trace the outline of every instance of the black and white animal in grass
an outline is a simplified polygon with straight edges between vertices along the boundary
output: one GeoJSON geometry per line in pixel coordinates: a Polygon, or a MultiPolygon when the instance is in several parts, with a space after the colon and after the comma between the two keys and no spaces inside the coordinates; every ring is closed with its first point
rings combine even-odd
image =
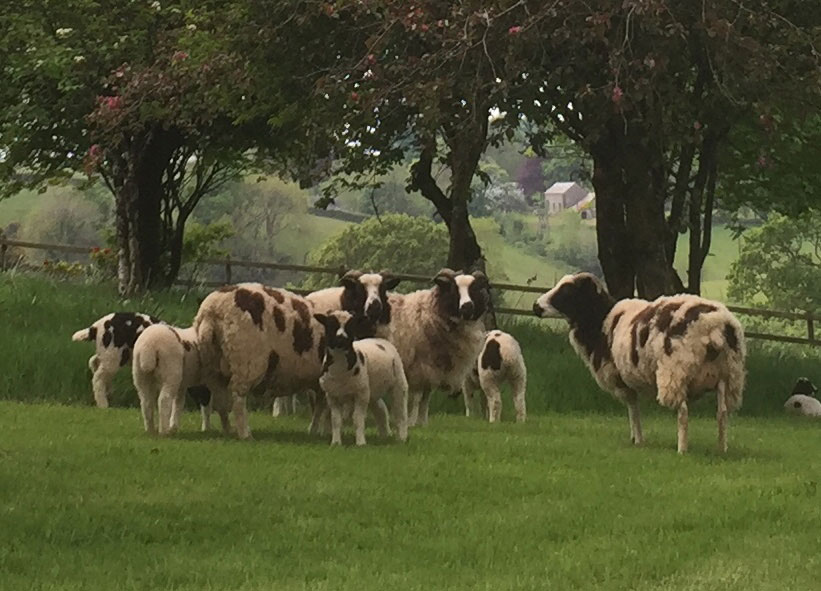
{"type": "Polygon", "coordinates": [[[465,379],[462,390],[464,399],[466,416],[470,416],[473,406],[473,398],[477,388],[483,392],[482,407],[491,423],[500,421],[502,405],[501,396],[501,388],[506,382],[510,387],[515,408],[517,422],[524,422],[526,418],[526,398],[527,372],[520,345],[513,336],[503,331],[494,330],[487,333],[481,352],[472,370],[465,379]]]}
{"type": "Polygon", "coordinates": [[[599,385],[628,406],[632,442],[639,444],[643,441],[639,417],[638,394],[655,394],[658,404],[678,410],[678,452],[687,452],[688,403],[707,391],[716,390],[719,449],[726,452],[728,413],[741,406],[745,377],[746,348],[741,324],[723,304],[692,295],[661,297],[655,300],[627,299],[616,302],[597,278],[587,272],[563,277],[554,288],[540,297],[533,306],[537,316],[561,315],[570,322],[570,343],[588,366],[599,385]]]}
{"type": "Polygon", "coordinates": [[[215,408],[220,415],[223,429],[226,433],[230,431],[229,417],[230,401],[223,390],[214,396],[208,388],[202,385],[202,372],[196,332],[194,328],[177,328],[162,323],[149,326],[138,337],[134,346],[132,376],[140,400],[145,431],[152,434],[157,432],[154,408],[158,409],[159,435],[172,434],[178,430],[187,392],[200,404],[203,431],[209,430],[211,409],[215,408]]]}
{"type": "Polygon", "coordinates": [[[821,417],[821,402],[815,396],[818,390],[810,380],[802,377],[798,379],[792,391],[791,395],[784,404],[785,411],[792,414],[815,417],[821,417]]]}
{"type": "Polygon", "coordinates": [[[346,407],[351,405],[357,447],[365,444],[365,419],[369,407],[374,414],[380,434],[384,437],[390,436],[390,430],[387,409],[383,401],[383,397],[390,396],[392,416],[399,441],[406,441],[408,433],[407,415],[408,385],[399,353],[391,343],[383,339],[369,338],[354,341],[361,319],[345,311],[336,311],[326,314],[315,314],[314,318],[325,328],[325,350],[322,373],[319,382],[330,410],[332,438],[331,445],[341,445],[341,430],[346,407]]]}
{"type": "Polygon", "coordinates": [[[377,325],[376,336],[390,341],[397,349],[403,362],[410,390],[409,425],[425,425],[428,421],[429,396],[433,388],[455,393],[461,391],[466,376],[471,372],[484,342],[485,330],[482,319],[490,303],[489,282],[482,272],[467,274],[443,268],[433,279],[435,287],[406,294],[389,293],[390,316],[389,323],[377,325]]]}
{"type": "Polygon", "coordinates": [[[138,336],[148,327],[161,322],[158,318],[147,314],[127,312],[118,312],[109,314],[98,319],[88,328],[75,332],[72,337],[73,342],[88,341],[95,343],[95,354],[90,357],[88,366],[92,373],[92,386],[95,403],[100,408],[108,408],[112,381],[120,368],[130,364],[133,354],[133,348],[138,336]]]}
{"type": "MultiPolygon", "coordinates": [[[[387,294],[389,290],[395,289],[400,280],[387,272],[375,273],[366,273],[356,270],[350,270],[340,276],[340,286],[318,290],[309,294],[304,298],[312,304],[314,312],[323,314],[338,310],[344,310],[367,319],[367,323],[361,323],[362,336],[373,336],[377,326],[387,324],[390,320],[390,305],[387,294]]],[[[292,396],[280,396],[275,398],[272,413],[274,417],[294,413],[296,406],[296,395],[292,396]]]]}

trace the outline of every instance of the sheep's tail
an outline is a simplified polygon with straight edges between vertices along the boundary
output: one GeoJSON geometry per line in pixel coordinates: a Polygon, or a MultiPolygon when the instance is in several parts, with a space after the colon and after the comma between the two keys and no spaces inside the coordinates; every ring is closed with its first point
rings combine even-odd
{"type": "Polygon", "coordinates": [[[150,349],[148,350],[138,349],[134,354],[134,365],[138,367],[142,373],[149,373],[154,371],[158,364],[158,356],[156,352],[150,349]]]}
{"type": "Polygon", "coordinates": [[[220,339],[218,322],[213,317],[209,310],[201,307],[194,321],[193,325],[196,331],[201,365],[203,369],[203,373],[219,373],[221,357],[219,345],[220,339]]]}
{"type": "Polygon", "coordinates": [[[87,341],[91,341],[91,334],[90,328],[86,328],[75,332],[72,336],[72,341],[78,342],[87,341]]]}

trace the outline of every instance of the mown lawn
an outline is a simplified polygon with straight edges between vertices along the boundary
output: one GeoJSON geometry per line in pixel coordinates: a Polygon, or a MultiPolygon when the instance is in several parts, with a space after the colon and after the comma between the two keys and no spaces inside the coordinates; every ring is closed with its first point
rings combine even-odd
{"type": "Polygon", "coordinates": [[[409,445],[380,441],[372,432],[369,448],[328,448],[326,440],[305,435],[305,418],[274,419],[261,413],[252,417],[256,440],[244,442],[196,433],[196,414],[186,413],[183,432],[172,440],[143,435],[137,410],[107,410],[2,402],[0,410],[0,590],[134,589],[337,590],[431,589],[774,590],[817,589],[820,565],[821,509],[818,492],[821,439],[819,424],[799,420],[738,418],[731,424],[731,450],[726,458],[715,454],[715,424],[708,417],[691,421],[691,455],[675,455],[674,417],[656,415],[646,420],[647,446],[636,450],[627,443],[626,417],[545,414],[524,424],[488,425],[475,418],[436,416],[429,427],[412,431],[409,445]]]}

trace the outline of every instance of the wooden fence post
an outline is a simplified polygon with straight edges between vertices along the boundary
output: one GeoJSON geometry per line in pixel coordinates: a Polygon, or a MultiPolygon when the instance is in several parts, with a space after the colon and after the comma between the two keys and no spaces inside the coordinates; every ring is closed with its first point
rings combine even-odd
{"type": "Polygon", "coordinates": [[[808,312],[807,315],[807,322],[808,338],[811,342],[815,340],[814,333],[814,324],[813,317],[812,313],[808,312]]]}
{"type": "Polygon", "coordinates": [[[227,255],[225,261],[225,284],[232,284],[232,272],[230,255],[227,255]]]}

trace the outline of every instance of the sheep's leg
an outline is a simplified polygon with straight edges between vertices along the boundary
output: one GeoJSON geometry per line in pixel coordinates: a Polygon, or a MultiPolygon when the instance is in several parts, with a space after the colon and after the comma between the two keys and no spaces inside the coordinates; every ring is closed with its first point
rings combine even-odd
{"type": "Polygon", "coordinates": [[[687,433],[688,429],[688,407],[686,401],[682,401],[678,409],[678,419],[677,423],[678,429],[678,435],[677,450],[679,454],[684,454],[687,452],[688,442],[688,437],[687,433]]]}
{"type": "Polygon", "coordinates": [[[718,448],[721,453],[726,453],[728,448],[727,435],[727,430],[728,412],[726,396],[726,382],[722,381],[718,384],[717,393],[717,412],[718,434],[718,448]]]}
{"type": "Polygon", "coordinates": [[[165,435],[169,434],[171,426],[173,409],[172,408],[173,403],[176,393],[173,389],[164,385],[160,391],[158,402],[159,414],[159,431],[160,435],[165,435]]]}
{"type": "Polygon", "coordinates": [[[398,439],[403,442],[407,441],[408,435],[408,393],[407,384],[403,383],[401,386],[397,386],[392,394],[391,409],[395,426],[397,430],[398,439]]]}
{"type": "Polygon", "coordinates": [[[185,398],[185,389],[180,388],[172,404],[172,408],[169,433],[176,433],[179,429],[181,421],[181,416],[184,408],[185,398]]]}
{"type": "Polygon", "coordinates": [[[502,407],[501,392],[497,384],[486,379],[483,384],[482,384],[487,403],[488,411],[488,419],[490,423],[501,422],[501,413],[502,407]]]}
{"type": "Polygon", "coordinates": [[[96,371],[93,373],[92,382],[93,394],[97,408],[109,408],[109,395],[113,379],[116,372],[107,372],[104,367],[98,363],[96,367],[96,371]]]}
{"type": "Polygon", "coordinates": [[[331,441],[331,445],[341,445],[342,442],[341,437],[342,422],[343,416],[342,407],[335,401],[328,400],[328,406],[330,407],[331,429],[332,436],[331,441]]]}
{"type": "Polygon", "coordinates": [[[419,404],[419,420],[418,424],[424,426],[428,424],[429,408],[429,401],[431,393],[429,389],[422,392],[419,404]]]}
{"type": "Polygon", "coordinates": [[[422,393],[417,391],[411,393],[409,404],[409,417],[408,421],[410,426],[417,426],[418,424],[419,410],[422,393]]]}
{"type": "Polygon", "coordinates": [[[272,413],[272,417],[278,417],[287,415],[291,413],[290,402],[291,404],[291,396],[279,396],[274,399],[272,413]]]}
{"type": "Polygon", "coordinates": [[[210,400],[207,405],[200,405],[201,419],[201,432],[206,432],[210,430],[210,419],[213,408],[213,400],[210,400]]]}
{"type": "Polygon", "coordinates": [[[631,442],[636,445],[642,444],[643,440],[640,418],[640,414],[638,400],[638,396],[635,392],[631,391],[624,395],[624,399],[628,409],[628,415],[631,434],[631,442]]]}
{"type": "Polygon", "coordinates": [[[391,436],[392,434],[390,426],[389,412],[384,400],[380,398],[381,399],[373,400],[369,403],[369,408],[374,417],[380,437],[387,438],[391,436]]]}
{"type": "Polygon", "coordinates": [[[355,429],[355,442],[357,446],[362,446],[366,445],[365,430],[365,421],[367,413],[368,403],[367,401],[357,397],[354,401],[353,414],[353,422],[355,429]]]}
{"type": "Polygon", "coordinates": [[[513,401],[516,413],[516,422],[525,422],[527,414],[526,407],[526,379],[521,377],[513,381],[512,385],[513,393],[513,401]]]}
{"type": "Polygon", "coordinates": [[[323,432],[323,419],[326,409],[330,404],[325,395],[320,391],[313,396],[309,396],[312,408],[312,416],[309,428],[309,432],[311,435],[323,432]]]}
{"type": "Polygon", "coordinates": [[[472,409],[473,401],[474,389],[471,380],[470,375],[464,380],[462,390],[463,398],[465,409],[465,416],[470,418],[472,409]]]}
{"type": "Polygon", "coordinates": [[[238,438],[242,440],[251,440],[252,436],[249,424],[247,409],[247,404],[245,395],[240,393],[237,389],[232,388],[232,392],[233,402],[232,409],[235,419],[238,438]]]}
{"type": "Polygon", "coordinates": [[[154,418],[154,408],[156,400],[154,397],[149,397],[147,393],[139,392],[140,401],[145,431],[150,434],[156,434],[156,428],[154,418]]]}

